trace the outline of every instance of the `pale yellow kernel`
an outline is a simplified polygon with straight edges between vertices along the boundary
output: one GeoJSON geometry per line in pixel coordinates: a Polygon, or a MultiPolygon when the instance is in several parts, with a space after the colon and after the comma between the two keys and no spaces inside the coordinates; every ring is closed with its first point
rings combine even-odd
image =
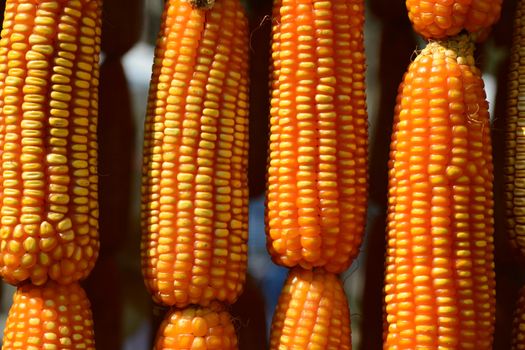
{"type": "Polygon", "coordinates": [[[49,266],[51,263],[51,259],[49,255],[45,253],[41,252],[38,256],[39,263],[44,266],[49,266]]]}
{"type": "Polygon", "coordinates": [[[14,240],[10,240],[8,243],[8,248],[11,253],[15,253],[15,254],[19,252],[21,246],[19,242],[14,240]]]}
{"type": "Polygon", "coordinates": [[[75,237],[75,234],[73,230],[66,230],[68,231],[60,232],[59,234],[62,240],[67,241],[73,241],[75,237]]]}
{"type": "Polygon", "coordinates": [[[52,237],[44,237],[40,239],[39,245],[42,251],[47,252],[51,251],[55,246],[56,246],[57,242],[56,238],[52,237]]]}
{"type": "Polygon", "coordinates": [[[23,255],[21,259],[21,266],[25,268],[28,268],[34,265],[36,261],[36,257],[34,255],[26,253],[26,254],[23,255]]]}
{"type": "Polygon", "coordinates": [[[64,346],[68,346],[68,347],[72,345],[72,343],[71,338],[67,337],[61,337],[59,340],[60,344],[64,346]]]}
{"type": "Polygon", "coordinates": [[[59,222],[57,226],[57,229],[60,231],[64,231],[68,230],[72,228],[72,223],[70,218],[65,218],[65,219],[59,222]]]}

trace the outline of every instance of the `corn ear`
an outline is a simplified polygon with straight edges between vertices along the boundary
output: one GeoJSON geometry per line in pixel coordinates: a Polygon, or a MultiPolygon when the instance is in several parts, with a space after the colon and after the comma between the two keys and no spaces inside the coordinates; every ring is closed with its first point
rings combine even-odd
{"type": "Polygon", "coordinates": [[[431,42],[411,64],[399,89],[391,148],[389,179],[389,200],[386,275],[386,302],[385,349],[411,348],[476,349],[492,349],[495,315],[495,290],[493,224],[493,171],[488,106],[480,73],[474,64],[473,52],[474,46],[469,36],[462,35],[445,41],[431,42]]]}
{"type": "Polygon", "coordinates": [[[145,127],[142,187],[142,268],[146,284],[156,302],[184,307],[191,303],[206,306],[213,300],[233,303],[241,293],[245,279],[247,256],[248,213],[247,160],[248,152],[248,41],[247,20],[239,0],[220,0],[208,12],[193,6],[186,0],[169,0],[166,4],[156,50],[145,127]]]}
{"type": "Polygon", "coordinates": [[[99,251],[98,230],[97,175],[97,115],[101,14],[101,2],[97,0],[48,1],[44,0],[27,1],[7,0],[0,45],[0,185],[0,274],[8,283],[17,283],[30,279],[34,284],[41,285],[49,278],[64,284],[84,278],[93,267],[99,251]]]}

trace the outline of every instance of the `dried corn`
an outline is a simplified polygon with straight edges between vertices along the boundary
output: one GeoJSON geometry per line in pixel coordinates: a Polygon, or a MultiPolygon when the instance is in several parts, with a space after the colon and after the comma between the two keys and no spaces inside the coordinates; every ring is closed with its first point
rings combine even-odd
{"type": "Polygon", "coordinates": [[[171,0],[166,3],[161,31],[157,43],[145,128],[142,192],[142,253],[143,273],[148,288],[157,302],[183,307],[191,303],[207,306],[213,299],[233,303],[242,291],[245,276],[247,256],[248,194],[247,180],[248,96],[248,44],[247,21],[239,0],[218,0],[210,11],[194,8],[187,0],[171,0]]]}
{"type": "Polygon", "coordinates": [[[62,283],[69,283],[85,277],[93,267],[98,254],[97,155],[97,119],[98,65],[100,49],[101,0],[73,0],[69,1],[43,0],[25,1],[7,0],[4,24],[0,42],[0,172],[1,191],[0,196],[0,273],[7,282],[16,283],[29,279],[35,284],[41,285],[49,278],[62,283]]]}
{"type": "Polygon", "coordinates": [[[328,349],[351,350],[350,322],[349,309],[342,284],[337,275],[328,273],[322,269],[306,270],[296,267],[291,270],[281,294],[273,319],[270,340],[270,350],[321,349],[328,349]]]}
{"type": "Polygon", "coordinates": [[[83,289],[76,283],[65,285],[60,285],[50,280],[43,286],[37,286],[26,284],[18,288],[14,296],[14,301],[9,313],[4,332],[2,350],[37,350],[44,349],[49,350],[80,349],[91,350],[95,349],[92,317],[90,309],[90,304],[83,289]]]}
{"type": "Polygon", "coordinates": [[[523,62],[525,58],[525,53],[522,49],[525,31],[525,21],[523,17],[525,13],[525,1],[519,1],[517,6],[514,27],[514,33],[508,81],[508,95],[506,121],[505,162],[505,180],[507,229],[512,243],[521,253],[525,258],[525,164],[523,160],[525,156],[525,106],[522,101],[525,97],[525,81],[523,81],[523,62]]]}
{"type": "Polygon", "coordinates": [[[386,336],[385,349],[439,348],[444,349],[491,349],[494,328],[495,306],[495,284],[493,246],[493,173],[488,107],[479,70],[474,66],[473,45],[468,36],[463,35],[446,41],[431,42],[411,64],[399,91],[391,149],[386,280],[386,336]]]}
{"type": "Polygon", "coordinates": [[[271,126],[267,197],[267,234],[268,248],[275,263],[290,267],[298,265],[308,269],[319,265],[331,272],[343,272],[358,253],[364,229],[367,197],[367,119],[365,93],[365,61],[363,39],[364,5],[362,0],[307,1],[278,0],[274,4],[274,18],[272,49],[272,71],[271,126]]]}

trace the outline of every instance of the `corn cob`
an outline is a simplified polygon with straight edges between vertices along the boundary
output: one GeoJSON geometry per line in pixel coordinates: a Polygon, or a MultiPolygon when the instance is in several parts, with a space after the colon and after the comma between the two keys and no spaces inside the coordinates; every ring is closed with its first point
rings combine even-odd
{"type": "Polygon", "coordinates": [[[386,281],[386,338],[385,349],[437,348],[442,349],[491,349],[494,327],[495,305],[495,281],[493,255],[493,173],[488,107],[480,73],[474,64],[473,53],[474,45],[468,36],[462,35],[449,40],[430,43],[411,64],[399,89],[391,151],[390,167],[386,281]]]}
{"type": "Polygon", "coordinates": [[[525,135],[524,131],[525,121],[524,105],[522,101],[525,95],[525,82],[522,78],[524,72],[522,63],[525,56],[525,51],[522,49],[525,31],[525,21],[523,17],[525,13],[525,1],[519,1],[516,10],[511,58],[508,81],[508,89],[509,93],[507,103],[505,153],[505,177],[506,209],[507,229],[511,242],[521,253],[525,258],[525,203],[524,199],[525,193],[525,164],[523,160],[525,156],[525,135]]]}
{"type": "MultiPolygon", "coordinates": [[[[525,173],[525,168],[523,164],[524,152],[524,124],[523,101],[525,94],[525,86],[523,82],[523,62],[525,54],[522,47],[525,33],[525,23],[523,17],[525,13],[525,1],[519,0],[516,6],[510,59],[509,74],[507,78],[507,100],[505,121],[506,125],[505,140],[505,175],[506,227],[511,244],[520,253],[522,260],[525,256],[525,204],[523,197],[525,193],[523,177],[525,173]]],[[[512,350],[525,349],[525,287],[522,287],[518,294],[518,300],[515,307],[512,334],[512,350]]]]}
{"type": "Polygon", "coordinates": [[[328,273],[322,269],[307,270],[297,267],[291,270],[283,288],[273,320],[270,338],[270,350],[302,349],[306,350],[323,349],[351,349],[350,322],[349,309],[342,284],[337,275],[328,273]]]}
{"type": "Polygon", "coordinates": [[[233,303],[242,291],[245,276],[247,256],[248,194],[247,180],[248,96],[248,50],[247,21],[239,0],[219,0],[209,12],[194,6],[184,0],[171,0],[166,3],[161,31],[157,43],[145,127],[142,191],[142,242],[141,246],[143,273],[147,286],[156,302],[183,307],[191,303],[206,306],[213,299],[233,303]]]}
{"type": "Polygon", "coordinates": [[[502,0],[451,0],[447,1],[437,0],[406,0],[409,17],[413,25],[415,31],[426,38],[433,39],[440,39],[458,34],[463,30],[477,34],[480,41],[484,39],[491,27],[500,18],[502,0]]]}
{"type": "Polygon", "coordinates": [[[290,267],[299,265],[307,269],[322,265],[327,271],[339,273],[345,270],[357,254],[363,233],[367,198],[367,119],[365,95],[365,60],[363,42],[363,0],[344,0],[299,2],[290,0],[279,0],[274,3],[274,21],[272,45],[271,106],[271,125],[267,196],[267,236],[268,248],[275,263],[290,267]]]}
{"type": "Polygon", "coordinates": [[[522,287],[519,293],[519,298],[515,312],[514,316],[513,327],[512,350],[521,350],[525,349],[525,287],[522,287]]]}
{"type": "Polygon", "coordinates": [[[97,226],[97,107],[98,65],[100,46],[101,7],[100,0],[34,1],[8,0],[0,43],[0,135],[0,180],[2,185],[0,195],[0,273],[7,282],[16,283],[29,279],[35,284],[40,285],[50,278],[61,283],[69,283],[85,277],[93,267],[99,248],[97,226]]]}
{"type": "Polygon", "coordinates": [[[94,340],[93,325],[89,302],[85,293],[78,283],[74,283],[67,285],[59,285],[51,280],[42,286],[37,286],[26,284],[18,288],[14,296],[13,304],[10,310],[5,328],[2,349],[7,350],[35,350],[44,349],[49,350],[82,349],[95,350],[94,340]]]}
{"type": "Polygon", "coordinates": [[[218,302],[212,302],[209,307],[198,307],[194,306],[181,310],[173,309],[167,316],[160,327],[155,344],[154,350],[172,350],[185,349],[232,350],[238,348],[235,330],[228,312],[218,302]]]}

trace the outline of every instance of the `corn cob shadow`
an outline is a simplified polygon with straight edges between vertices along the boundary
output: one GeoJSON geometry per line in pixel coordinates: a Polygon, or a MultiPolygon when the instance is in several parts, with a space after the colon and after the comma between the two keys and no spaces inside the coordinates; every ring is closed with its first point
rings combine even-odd
{"type": "Polygon", "coordinates": [[[187,2],[174,0],[167,3],[157,47],[144,133],[144,152],[142,194],[142,238],[141,250],[145,282],[155,301],[167,305],[181,307],[191,304],[207,305],[213,300],[233,303],[242,291],[246,269],[248,209],[247,167],[248,87],[248,50],[247,21],[238,0],[218,1],[209,15],[199,10],[193,10],[187,2]],[[186,27],[188,38],[179,34],[186,27]]]}
{"type": "Polygon", "coordinates": [[[492,25],[497,22],[500,17],[502,0],[475,0],[466,2],[456,1],[443,2],[439,1],[429,1],[407,0],[406,5],[408,9],[408,15],[413,25],[414,30],[427,39],[441,39],[454,36],[465,30],[481,40],[486,38],[492,25]]]}
{"type": "Polygon", "coordinates": [[[270,47],[271,17],[272,0],[253,0],[250,4],[252,10],[249,17],[250,23],[250,83],[249,138],[249,166],[248,170],[249,184],[249,193],[251,198],[257,197],[264,193],[266,177],[269,137],[269,119],[270,99],[268,86],[269,82],[270,47]]]}
{"type": "MultiPolygon", "coordinates": [[[[496,100],[492,133],[493,137],[495,173],[494,189],[495,197],[496,296],[497,298],[496,311],[497,309],[494,349],[520,348],[511,332],[516,332],[513,318],[520,313],[515,309],[518,304],[519,290],[525,282],[525,262],[522,243],[516,234],[521,230],[516,230],[512,199],[514,195],[510,192],[512,188],[510,177],[515,166],[510,162],[513,152],[508,147],[514,143],[515,136],[512,124],[515,120],[516,105],[518,94],[518,90],[516,85],[519,72],[519,50],[511,49],[513,40],[519,45],[520,27],[523,27],[523,9],[519,13],[517,6],[518,1],[503,1],[502,17],[494,29],[494,43],[481,51],[486,54],[489,49],[503,54],[501,61],[495,72],[498,79],[496,100]],[[517,31],[513,34],[514,26],[517,31]]],[[[484,62],[487,67],[492,62],[484,62]]]]}

